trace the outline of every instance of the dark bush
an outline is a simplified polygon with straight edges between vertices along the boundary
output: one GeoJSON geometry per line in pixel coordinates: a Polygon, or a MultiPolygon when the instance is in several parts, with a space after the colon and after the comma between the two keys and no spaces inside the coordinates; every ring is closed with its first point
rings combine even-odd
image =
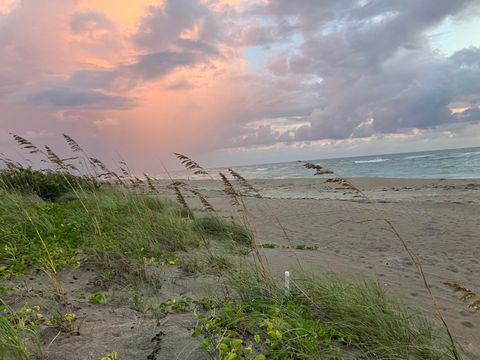
{"type": "Polygon", "coordinates": [[[10,191],[17,191],[23,193],[32,193],[36,194],[43,199],[47,201],[54,201],[63,195],[76,189],[91,190],[98,187],[99,183],[93,181],[85,177],[76,176],[66,172],[40,171],[29,168],[17,168],[19,169],[0,170],[0,188],[10,191]]]}

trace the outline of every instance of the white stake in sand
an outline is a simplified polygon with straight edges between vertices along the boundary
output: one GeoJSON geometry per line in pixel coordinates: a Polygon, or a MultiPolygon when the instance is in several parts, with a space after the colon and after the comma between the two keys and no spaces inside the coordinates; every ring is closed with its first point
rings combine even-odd
{"type": "Polygon", "coordinates": [[[289,271],[285,271],[284,275],[285,283],[285,293],[288,297],[290,294],[290,275],[289,271]]]}

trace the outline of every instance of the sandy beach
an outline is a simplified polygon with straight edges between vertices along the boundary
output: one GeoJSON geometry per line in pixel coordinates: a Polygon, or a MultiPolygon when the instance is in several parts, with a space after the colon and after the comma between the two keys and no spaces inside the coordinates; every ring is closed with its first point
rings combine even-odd
{"type": "MultiPolygon", "coordinates": [[[[390,295],[405,303],[427,311],[438,324],[432,302],[415,265],[410,259],[402,244],[387,226],[385,219],[390,220],[402,237],[420,260],[432,292],[455,338],[472,358],[480,358],[480,314],[468,306],[469,302],[461,299],[462,295],[443,283],[457,283],[480,294],[480,238],[480,180],[423,180],[355,178],[350,180],[368,196],[369,202],[357,194],[319,178],[313,179],[251,180],[252,185],[259,190],[264,198],[256,198],[251,194],[244,197],[248,218],[255,230],[257,242],[261,244],[275,244],[274,248],[262,248],[268,267],[279,276],[286,270],[294,272],[302,270],[315,274],[331,272],[358,279],[378,280],[390,295]],[[299,250],[294,248],[307,246],[311,250],[299,250]],[[277,220],[281,223],[287,234],[286,238],[277,220]]],[[[187,184],[206,194],[216,209],[226,216],[238,216],[222,191],[223,187],[221,181],[197,180],[187,184]]],[[[166,189],[167,183],[160,182],[160,187],[165,191],[164,195],[171,196],[171,192],[166,189]]],[[[194,197],[188,197],[189,202],[196,204],[194,197]]]]}
{"type": "MultiPolygon", "coordinates": [[[[241,198],[246,207],[232,207],[220,181],[206,180],[187,181],[188,187],[204,194],[221,216],[246,219],[255,233],[256,242],[270,272],[281,281],[284,271],[290,271],[293,281],[297,275],[308,274],[321,276],[332,272],[345,279],[378,281],[390,297],[412,308],[424,311],[436,326],[442,339],[447,337],[417,268],[400,241],[388,226],[389,220],[421,263],[430,288],[456,342],[461,346],[466,359],[480,359],[480,312],[468,306],[479,298],[480,288],[480,243],[480,180],[420,180],[357,178],[350,180],[365,196],[320,178],[309,179],[255,180],[250,181],[263,197],[248,192],[241,198]],[[445,283],[457,284],[471,290],[473,297],[466,300],[445,283]]],[[[64,359],[67,353],[71,359],[98,359],[114,349],[124,359],[208,359],[207,355],[199,350],[200,339],[191,337],[197,320],[193,312],[173,312],[157,318],[148,312],[148,304],[158,304],[185,295],[195,299],[227,297],[230,291],[220,273],[189,272],[177,264],[173,266],[152,265],[148,268],[159,283],[152,287],[145,283],[127,285],[106,280],[104,269],[93,256],[80,256],[80,266],[67,266],[57,273],[56,278],[77,318],[74,332],[59,332],[49,327],[42,332],[46,358],[54,360],[64,359]],[[81,294],[107,293],[110,300],[106,305],[94,304],[81,294]]],[[[38,269],[34,273],[13,278],[8,284],[12,289],[6,298],[13,306],[22,298],[47,300],[52,292],[51,279],[38,269]]],[[[156,185],[160,197],[176,200],[168,181],[160,179],[156,185]]],[[[185,188],[183,193],[192,210],[203,208],[197,198],[185,188]]],[[[179,259],[185,255],[201,255],[202,248],[196,248],[187,253],[178,252],[179,259]]],[[[233,262],[240,256],[233,253],[229,257],[233,262]]]]}

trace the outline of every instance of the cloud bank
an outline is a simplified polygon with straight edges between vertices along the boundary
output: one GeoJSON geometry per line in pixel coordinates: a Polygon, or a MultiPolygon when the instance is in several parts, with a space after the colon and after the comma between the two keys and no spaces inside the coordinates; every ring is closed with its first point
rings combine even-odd
{"type": "Polygon", "coordinates": [[[433,46],[432,33],[446,21],[471,22],[479,15],[480,5],[478,0],[410,0],[400,1],[370,0],[269,0],[246,1],[190,0],[140,1],[135,4],[140,15],[134,24],[123,22],[121,11],[132,12],[125,0],[109,11],[98,1],[51,0],[47,4],[32,0],[8,2],[0,11],[0,151],[5,152],[9,146],[7,132],[39,134],[39,140],[55,144],[54,134],[68,132],[101,156],[114,157],[117,150],[143,168],[155,168],[163,154],[179,151],[195,153],[199,156],[229,156],[235,161],[235,154],[256,151],[285,153],[281,150],[327,146],[343,148],[342,142],[367,145],[379,140],[400,137],[429,141],[435,137],[448,139],[448,146],[464,144],[480,127],[480,48],[473,46],[447,53],[433,46]]]}

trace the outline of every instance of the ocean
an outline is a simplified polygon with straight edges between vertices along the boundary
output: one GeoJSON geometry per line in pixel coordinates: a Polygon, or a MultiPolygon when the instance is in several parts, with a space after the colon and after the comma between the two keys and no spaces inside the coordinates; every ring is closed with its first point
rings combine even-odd
{"type": "MultiPolygon", "coordinates": [[[[312,162],[331,169],[338,175],[346,177],[369,177],[392,178],[426,178],[465,179],[480,178],[480,147],[469,148],[390,154],[356,157],[301,161],[232,167],[247,179],[274,179],[297,178],[313,178],[314,171],[304,168],[303,163],[312,162]]],[[[225,170],[224,168],[211,169],[211,173],[225,170]]],[[[178,173],[176,177],[184,177],[186,173],[182,176],[178,173]]],[[[197,177],[188,176],[192,179],[197,177]]]]}

